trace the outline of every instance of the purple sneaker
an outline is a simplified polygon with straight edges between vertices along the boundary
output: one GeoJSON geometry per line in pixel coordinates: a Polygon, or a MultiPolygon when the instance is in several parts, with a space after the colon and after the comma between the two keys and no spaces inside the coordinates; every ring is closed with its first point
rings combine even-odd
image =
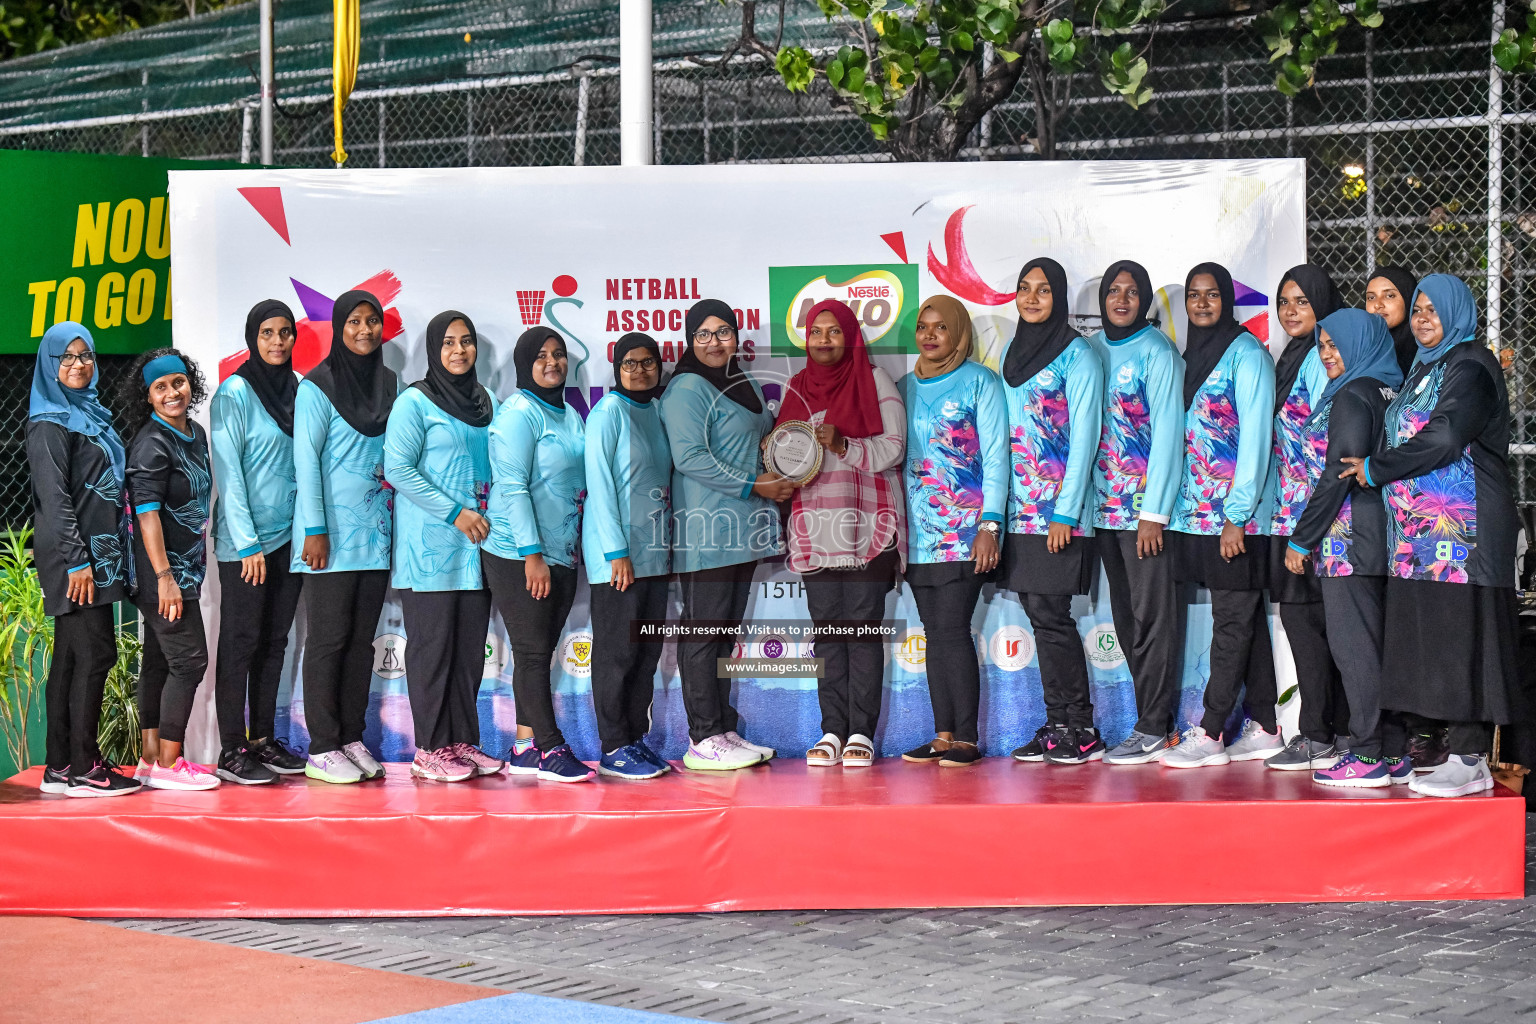
{"type": "Polygon", "coordinates": [[[538,775],[542,755],[536,746],[531,743],[519,754],[515,745],[509,750],[507,761],[507,771],[509,775],[538,775]]]}
{"type": "Polygon", "coordinates": [[[1366,761],[1351,753],[1346,753],[1329,768],[1313,771],[1313,781],[1326,786],[1346,788],[1381,788],[1392,785],[1386,764],[1381,760],[1366,761]]]}
{"type": "Polygon", "coordinates": [[[1385,758],[1382,763],[1386,766],[1391,785],[1407,785],[1414,779],[1415,769],[1412,760],[1406,756],[1396,758],[1385,758]]]}

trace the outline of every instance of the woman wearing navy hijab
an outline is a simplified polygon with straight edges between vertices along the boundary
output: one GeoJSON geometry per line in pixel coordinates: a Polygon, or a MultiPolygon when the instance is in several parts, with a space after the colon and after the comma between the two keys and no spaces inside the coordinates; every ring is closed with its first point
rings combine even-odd
{"type": "Polygon", "coordinates": [[[46,766],[40,787],[43,792],[85,797],[123,795],[140,789],[140,783],[118,774],[97,748],[97,731],[105,681],[116,659],[113,603],[125,599],[129,585],[128,524],[123,502],[125,448],[97,394],[98,369],[91,333],[81,324],[63,321],[46,331],[40,343],[29,401],[26,447],[35,507],[34,559],[44,597],[44,611],[54,618],[54,651],[47,684],[46,766]]]}
{"type": "Polygon", "coordinates": [[[1348,729],[1337,737],[1342,752],[1314,772],[1313,780],[1328,786],[1372,788],[1410,781],[1413,766],[1402,757],[1405,737],[1398,720],[1386,723],[1391,734],[1384,738],[1380,708],[1387,558],[1386,511],[1378,492],[1361,487],[1344,472],[1346,457],[1368,457],[1379,445],[1387,405],[1402,382],[1391,333],[1382,317],[1357,309],[1342,309],[1323,318],[1318,324],[1317,351],[1328,381],[1316,397],[1314,411],[1301,427],[1303,444],[1324,449],[1325,466],[1314,476],[1304,510],[1285,546],[1285,570],[1300,578],[1312,560],[1326,623],[1325,631],[1332,661],[1337,664],[1348,706],[1348,729]]]}
{"type": "Polygon", "coordinates": [[[1385,413],[1385,448],[1366,459],[1350,459],[1348,471],[1359,483],[1382,489],[1386,503],[1390,565],[1386,593],[1382,709],[1403,712],[1417,733],[1445,722],[1451,753],[1445,763],[1410,783],[1415,791],[1428,796],[1453,797],[1489,790],[1493,784],[1486,757],[1491,745],[1490,724],[1513,721],[1512,694],[1517,693],[1515,559],[1517,524],[1507,461],[1511,425],[1506,384],[1497,356],[1476,342],[1477,318],[1473,293],[1458,278],[1437,273],[1420,281],[1409,312],[1419,354],[1402,388],[1385,413]]]}

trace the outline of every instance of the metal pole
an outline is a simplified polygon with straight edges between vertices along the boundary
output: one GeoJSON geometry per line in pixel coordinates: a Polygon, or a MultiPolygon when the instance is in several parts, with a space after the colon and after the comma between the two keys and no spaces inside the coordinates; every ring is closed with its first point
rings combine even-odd
{"type": "MultiPolygon", "coordinates": [[[[1490,57],[1488,95],[1488,205],[1486,306],[1488,346],[1496,353],[1500,350],[1500,332],[1502,308],[1502,284],[1503,262],[1502,231],[1503,202],[1502,191],[1503,156],[1502,134],[1503,100],[1503,72],[1490,57]]],[[[1492,17],[1492,37],[1496,41],[1504,28],[1505,0],[1495,0],[1492,17]]]]}
{"type": "MultiPolygon", "coordinates": [[[[1367,286],[1374,273],[1375,267],[1376,224],[1375,207],[1375,156],[1376,140],[1375,131],[1366,132],[1365,173],[1365,257],[1367,286]]],[[[1367,32],[1365,55],[1365,118],[1368,122],[1375,120],[1374,99],[1374,66],[1373,62],[1374,48],[1374,32],[1367,32]]]]}
{"type": "Polygon", "coordinates": [[[260,157],[262,165],[270,165],[274,162],[273,141],[273,126],[275,95],[274,47],[273,0],[260,0],[259,11],[260,81],[260,157]]]}
{"type": "Polygon", "coordinates": [[[625,166],[650,165],[653,161],[653,112],[652,7],[651,0],[620,0],[621,163],[625,166]]]}
{"type": "MultiPolygon", "coordinates": [[[[978,144],[980,152],[979,156],[981,160],[987,160],[992,141],[992,112],[990,109],[981,117],[978,144]]],[[[990,70],[994,60],[995,52],[992,44],[988,42],[984,46],[982,68],[983,77],[990,70]]]]}
{"type": "Polygon", "coordinates": [[[583,166],[584,162],[589,116],[589,87],[590,80],[584,69],[577,69],[572,72],[577,76],[577,104],[574,142],[573,165],[583,166]]]}
{"type": "Polygon", "coordinates": [[[247,105],[242,108],[242,121],[241,144],[239,163],[249,165],[252,153],[253,117],[253,108],[247,105]]]}

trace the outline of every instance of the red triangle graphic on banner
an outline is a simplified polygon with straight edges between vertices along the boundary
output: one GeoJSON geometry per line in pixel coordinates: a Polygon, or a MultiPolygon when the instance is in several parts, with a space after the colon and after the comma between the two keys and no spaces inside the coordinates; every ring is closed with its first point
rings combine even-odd
{"type": "Polygon", "coordinates": [[[280,187],[244,187],[237,190],[266,222],[272,227],[287,244],[291,245],[280,187]]]}
{"type": "Polygon", "coordinates": [[[899,231],[880,235],[881,239],[892,249],[903,263],[909,262],[903,232],[899,231]]]}
{"type": "Polygon", "coordinates": [[[1264,312],[1244,322],[1242,326],[1256,338],[1267,345],[1269,338],[1269,312],[1264,312]]]}

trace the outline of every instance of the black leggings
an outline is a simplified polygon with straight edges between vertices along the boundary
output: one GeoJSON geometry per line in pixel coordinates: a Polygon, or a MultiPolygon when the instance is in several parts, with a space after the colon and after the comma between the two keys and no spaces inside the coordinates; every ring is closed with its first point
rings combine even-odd
{"type": "Polygon", "coordinates": [[[935,732],[950,732],[956,742],[978,743],[980,683],[979,667],[971,627],[971,620],[984,583],[982,576],[967,572],[964,577],[934,586],[912,584],[911,589],[921,617],[926,640],[925,653],[928,685],[935,723],[935,732]]]}
{"type": "Polygon", "coordinates": [[[594,645],[592,655],[592,697],[602,751],[609,753],[644,738],[650,728],[655,674],[663,649],[662,640],[635,641],[630,631],[633,621],[661,621],[666,618],[669,580],[665,575],[635,579],[624,592],[617,591],[610,582],[590,585],[594,645]]]}
{"type": "Polygon", "coordinates": [[[388,586],[388,569],[311,573],[304,584],[307,625],[302,684],[305,716],[310,736],[311,756],[342,749],[344,745],[362,740],[372,679],[373,643],[388,586]]]}
{"type": "Polygon", "coordinates": [[[465,591],[399,591],[407,637],[404,659],[417,748],[434,752],[457,742],[478,746],[480,738],[477,698],[485,661],[485,645],[491,602],[488,590],[465,591]]]}
{"type": "MultiPolygon", "coordinates": [[[[1299,731],[1310,740],[1325,744],[1337,742],[1342,747],[1352,733],[1350,705],[1331,646],[1323,600],[1303,603],[1280,602],[1278,609],[1295,665],[1301,702],[1299,731]]],[[[1347,638],[1345,643],[1354,643],[1353,638],[1347,638]]]]}
{"type": "Polygon", "coordinates": [[[78,609],[54,618],[54,648],[47,681],[46,701],[47,709],[46,760],[47,766],[61,772],[71,768],[78,774],[85,774],[100,757],[97,739],[105,682],[116,660],[116,645],[113,606],[107,605],[78,609]]]}
{"type": "Polygon", "coordinates": [[[219,562],[220,595],[220,625],[215,666],[215,700],[222,749],[228,751],[252,739],[270,739],[275,731],[276,704],[288,640],[305,576],[290,569],[291,545],[285,545],[266,556],[266,582],[258,586],[241,579],[241,561],[219,562]],[[247,732],[247,699],[249,703],[249,738],[247,732]]]}
{"type": "MultiPolygon", "coordinates": [[[[857,734],[873,741],[880,714],[884,687],[884,656],[880,643],[816,639],[814,652],[823,662],[823,677],[817,682],[822,731],[844,741],[857,734]]],[[[828,570],[803,574],[808,612],[817,627],[834,623],[879,623],[883,617],[887,594],[892,588],[899,557],[894,547],[880,554],[862,569],[828,570]]]]}
{"type": "MultiPolygon", "coordinates": [[[[1262,591],[1212,589],[1210,593],[1212,621],[1212,640],[1209,658],[1210,672],[1204,696],[1205,711],[1201,724],[1210,737],[1220,737],[1245,685],[1244,707],[1248,715],[1268,732],[1277,731],[1277,684],[1273,663],[1272,647],[1262,591]]],[[[1235,741],[1236,736],[1224,737],[1228,743],[1235,741]]]]}
{"type": "Polygon", "coordinates": [[[551,661],[574,600],[578,577],[574,568],[549,563],[550,591],[544,599],[534,599],[527,589],[523,560],[504,558],[482,551],[482,563],[494,604],[506,627],[513,656],[513,686],[517,724],[532,729],[536,748],[545,753],[566,743],[555,717],[551,684],[551,661]]]}
{"type": "MultiPolygon", "coordinates": [[[[680,685],[691,741],[695,743],[737,729],[740,717],[730,698],[732,679],[719,677],[718,660],[731,657],[734,644],[731,639],[678,641],[677,648],[680,685]]],[[[756,561],[678,574],[682,597],[680,623],[714,619],[736,624],[742,622],[751,596],[752,582],[756,561]]]]}
{"type": "Polygon", "coordinates": [[[138,702],[141,730],[158,730],[160,740],[183,743],[198,686],[208,668],[208,652],[203,622],[197,598],[184,598],[181,617],[173,622],[159,616],[158,607],[140,608],[145,636],[138,687],[138,702]]]}

